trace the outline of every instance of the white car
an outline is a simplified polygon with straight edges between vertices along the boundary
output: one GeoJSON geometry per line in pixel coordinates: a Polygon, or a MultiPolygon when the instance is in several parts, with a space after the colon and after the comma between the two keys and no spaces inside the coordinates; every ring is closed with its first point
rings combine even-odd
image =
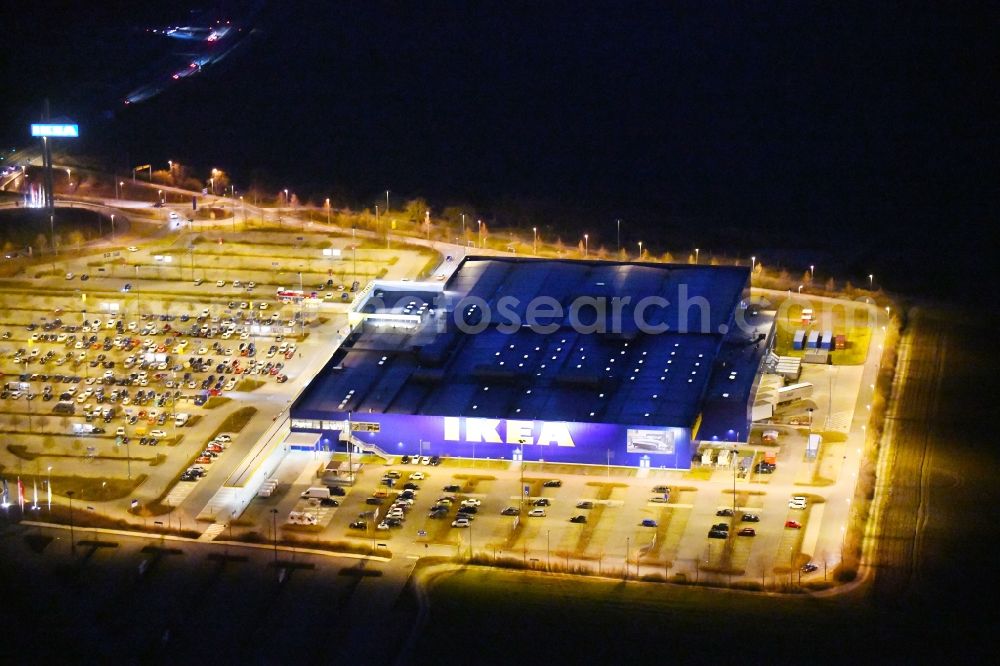
{"type": "Polygon", "coordinates": [[[180,218],[179,214],[175,211],[170,211],[168,215],[168,216],[171,220],[175,220],[180,219],[180,218]]]}
{"type": "Polygon", "coordinates": [[[269,306],[267,302],[261,302],[259,305],[259,310],[267,310],[269,306]]]}
{"type": "Polygon", "coordinates": [[[467,498],[461,502],[461,506],[477,507],[481,506],[481,500],[477,498],[467,498]]]}
{"type": "Polygon", "coordinates": [[[155,429],[150,432],[150,436],[155,437],[153,438],[161,439],[167,436],[167,434],[164,430],[160,429],[155,429]]]}
{"type": "Polygon", "coordinates": [[[254,289],[256,285],[256,283],[252,281],[251,281],[247,283],[246,287],[249,289],[254,289]]]}
{"type": "Polygon", "coordinates": [[[230,435],[226,434],[219,434],[221,435],[217,435],[215,439],[222,442],[229,443],[232,441],[232,437],[230,435]]]}
{"type": "Polygon", "coordinates": [[[241,286],[241,281],[238,279],[234,279],[236,280],[233,280],[232,286],[238,288],[241,286]]]}
{"type": "Polygon", "coordinates": [[[801,496],[794,496],[789,502],[789,508],[798,510],[805,509],[807,505],[807,501],[805,497],[801,496]]]}
{"type": "Polygon", "coordinates": [[[451,524],[452,527],[459,528],[466,528],[470,527],[470,521],[468,518],[460,517],[454,520],[451,524]]]}
{"type": "Polygon", "coordinates": [[[67,274],[66,272],[65,279],[68,280],[72,280],[74,277],[74,273],[70,272],[68,272],[67,274]]]}
{"type": "Polygon", "coordinates": [[[545,517],[547,512],[542,508],[536,508],[528,511],[528,516],[533,517],[545,517]]]}
{"type": "Polygon", "coordinates": [[[224,280],[219,280],[216,282],[216,286],[219,287],[223,287],[226,285],[226,281],[224,280]]]}
{"type": "Polygon", "coordinates": [[[420,464],[423,465],[429,465],[430,463],[430,457],[428,456],[423,456],[420,460],[420,464]]]}
{"type": "Polygon", "coordinates": [[[410,474],[408,478],[412,481],[417,481],[425,479],[425,475],[421,472],[416,472],[410,474]]]}
{"type": "Polygon", "coordinates": [[[135,252],[139,251],[139,248],[135,246],[129,246],[127,250],[131,252],[135,252]]]}

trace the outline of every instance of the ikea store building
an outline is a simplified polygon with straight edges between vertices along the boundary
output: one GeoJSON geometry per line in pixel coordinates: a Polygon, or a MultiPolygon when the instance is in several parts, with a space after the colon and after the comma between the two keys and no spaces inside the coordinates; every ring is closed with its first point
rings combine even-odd
{"type": "Polygon", "coordinates": [[[350,332],[328,362],[290,408],[292,432],[315,433],[318,448],[343,451],[350,441],[356,452],[370,450],[390,456],[401,454],[684,469],[689,468],[700,442],[737,442],[748,440],[750,406],[762,358],[771,340],[770,326],[755,321],[749,305],[749,270],[735,267],[468,256],[446,282],[373,282],[361,293],[349,314],[350,332]]]}

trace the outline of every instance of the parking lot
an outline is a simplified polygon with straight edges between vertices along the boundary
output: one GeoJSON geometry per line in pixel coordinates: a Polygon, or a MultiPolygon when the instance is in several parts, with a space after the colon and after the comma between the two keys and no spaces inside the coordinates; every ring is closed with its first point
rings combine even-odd
{"type": "Polygon", "coordinates": [[[516,560],[535,567],[584,568],[595,572],[621,571],[627,554],[632,575],[737,576],[773,579],[790,573],[823,577],[823,568],[803,572],[802,566],[818,560],[817,553],[801,551],[813,510],[825,500],[820,494],[808,494],[805,509],[789,508],[795,464],[738,481],[734,513],[731,470],[718,469],[705,479],[686,472],[655,470],[641,478],[632,470],[578,469],[579,473],[550,473],[529,462],[524,469],[503,461],[439,460],[402,463],[400,457],[387,465],[380,461],[364,464],[353,487],[334,487],[328,499],[303,499],[300,494],[323,484],[313,477],[317,454],[295,453],[288,458],[278,473],[279,482],[275,496],[253,501],[243,522],[254,524],[275,509],[280,536],[308,542],[352,542],[360,546],[383,547],[397,554],[442,554],[516,560]]]}
{"type": "Polygon", "coordinates": [[[412,251],[354,250],[348,263],[340,250],[328,257],[322,250],[332,244],[348,245],[346,239],[335,234],[254,232],[224,239],[179,232],[157,238],[131,239],[119,247],[27,268],[31,272],[0,280],[0,424],[8,443],[0,453],[0,470],[17,470],[24,482],[41,485],[43,496],[50,479],[57,502],[71,489],[111,517],[135,513],[150,519],[163,512],[178,513],[190,525],[212,491],[187,488],[208,481],[216,489],[278,411],[282,410],[306,376],[332,349],[324,341],[335,337],[359,282],[379,273],[407,270],[420,261],[412,251]],[[233,442],[235,453],[216,439],[240,414],[247,433],[233,442]]]}

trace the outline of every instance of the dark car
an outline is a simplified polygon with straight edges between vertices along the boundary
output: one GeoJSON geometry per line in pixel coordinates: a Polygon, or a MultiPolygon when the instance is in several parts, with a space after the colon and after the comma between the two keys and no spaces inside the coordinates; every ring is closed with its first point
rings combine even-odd
{"type": "Polygon", "coordinates": [[[713,529],[708,532],[708,538],[721,539],[727,539],[729,535],[727,531],[717,530],[713,529]]]}
{"type": "Polygon", "coordinates": [[[408,482],[404,484],[403,488],[406,490],[417,490],[419,489],[419,485],[415,483],[411,482],[408,482]]]}
{"type": "Polygon", "coordinates": [[[365,502],[370,505],[380,505],[384,503],[384,499],[379,497],[368,497],[365,502]]]}
{"type": "Polygon", "coordinates": [[[575,523],[585,523],[588,521],[587,520],[586,516],[582,515],[578,515],[571,518],[570,517],[570,522],[575,523]]]}
{"type": "Polygon", "coordinates": [[[328,486],[329,492],[330,490],[331,495],[340,496],[346,496],[346,491],[342,487],[338,486],[328,486]]]}
{"type": "Polygon", "coordinates": [[[730,526],[726,523],[719,523],[714,525],[713,525],[711,529],[720,531],[724,531],[728,532],[730,526]]]}
{"type": "Polygon", "coordinates": [[[443,490],[446,492],[459,492],[460,490],[460,486],[456,484],[452,484],[444,486],[443,490]]]}
{"type": "Polygon", "coordinates": [[[458,514],[478,514],[478,508],[474,506],[463,506],[458,508],[458,514]]]}
{"type": "Polygon", "coordinates": [[[807,563],[800,568],[803,573],[809,573],[817,571],[819,567],[813,563],[807,563]]]}
{"type": "Polygon", "coordinates": [[[337,500],[330,498],[321,498],[320,501],[321,506],[335,507],[339,506],[339,502],[337,500]]]}
{"type": "Polygon", "coordinates": [[[349,524],[349,528],[357,530],[367,530],[367,522],[363,521],[354,521],[349,524]]]}
{"type": "Polygon", "coordinates": [[[403,455],[399,461],[403,464],[409,464],[410,462],[410,456],[408,455],[403,455]]]}
{"type": "Polygon", "coordinates": [[[440,465],[441,461],[440,457],[435,455],[430,457],[430,465],[435,466],[436,466],[440,465]]]}
{"type": "Polygon", "coordinates": [[[759,522],[760,520],[759,516],[755,514],[743,514],[741,518],[741,522],[759,522]]]}
{"type": "Polygon", "coordinates": [[[576,506],[576,508],[581,509],[592,509],[594,505],[592,501],[580,501],[576,506]]]}
{"type": "Polygon", "coordinates": [[[502,510],[501,514],[508,516],[518,515],[520,512],[518,508],[519,507],[509,506],[502,510]]]}
{"type": "Polygon", "coordinates": [[[546,498],[540,498],[533,501],[534,506],[545,507],[551,506],[550,500],[546,498]]]}
{"type": "Polygon", "coordinates": [[[738,530],[738,536],[745,536],[752,537],[756,536],[755,529],[748,527],[738,530]]]}
{"type": "Polygon", "coordinates": [[[724,508],[717,511],[715,516],[724,517],[730,517],[734,515],[734,511],[728,508],[724,508]]]}
{"type": "Polygon", "coordinates": [[[561,480],[554,479],[552,480],[548,480],[543,483],[543,487],[550,487],[557,488],[562,486],[561,480]]]}

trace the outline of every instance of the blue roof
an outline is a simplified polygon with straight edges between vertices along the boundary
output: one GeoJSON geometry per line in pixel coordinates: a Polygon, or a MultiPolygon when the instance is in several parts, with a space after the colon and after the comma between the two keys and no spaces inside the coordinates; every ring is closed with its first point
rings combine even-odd
{"type": "MultiPolygon", "coordinates": [[[[292,415],[310,419],[350,411],[358,415],[370,412],[692,427],[699,418],[719,353],[750,278],[747,268],[508,258],[466,258],[446,284],[443,298],[414,283],[414,291],[375,289],[376,298],[361,307],[366,312],[421,314],[421,324],[415,328],[370,322],[359,327],[293,405],[292,415]],[[609,305],[604,331],[582,332],[571,326],[570,305],[580,296],[620,300],[623,325],[615,328],[609,305]],[[565,315],[553,318],[555,331],[543,331],[524,325],[503,329],[496,314],[507,311],[524,321],[531,301],[544,296],[564,307],[565,315]],[[634,307],[645,297],[658,297],[670,303],[645,312],[650,324],[667,323],[666,333],[641,332],[633,321],[634,307]],[[702,299],[707,307],[704,331],[698,306],[691,309],[694,332],[682,329],[684,299],[702,299]],[[483,306],[493,313],[493,321],[479,333],[462,332],[455,319],[478,322],[483,306]]],[[[583,308],[579,318],[586,326],[598,319],[593,308],[583,308]]],[[[749,386],[741,399],[745,416],[749,386]]]]}

